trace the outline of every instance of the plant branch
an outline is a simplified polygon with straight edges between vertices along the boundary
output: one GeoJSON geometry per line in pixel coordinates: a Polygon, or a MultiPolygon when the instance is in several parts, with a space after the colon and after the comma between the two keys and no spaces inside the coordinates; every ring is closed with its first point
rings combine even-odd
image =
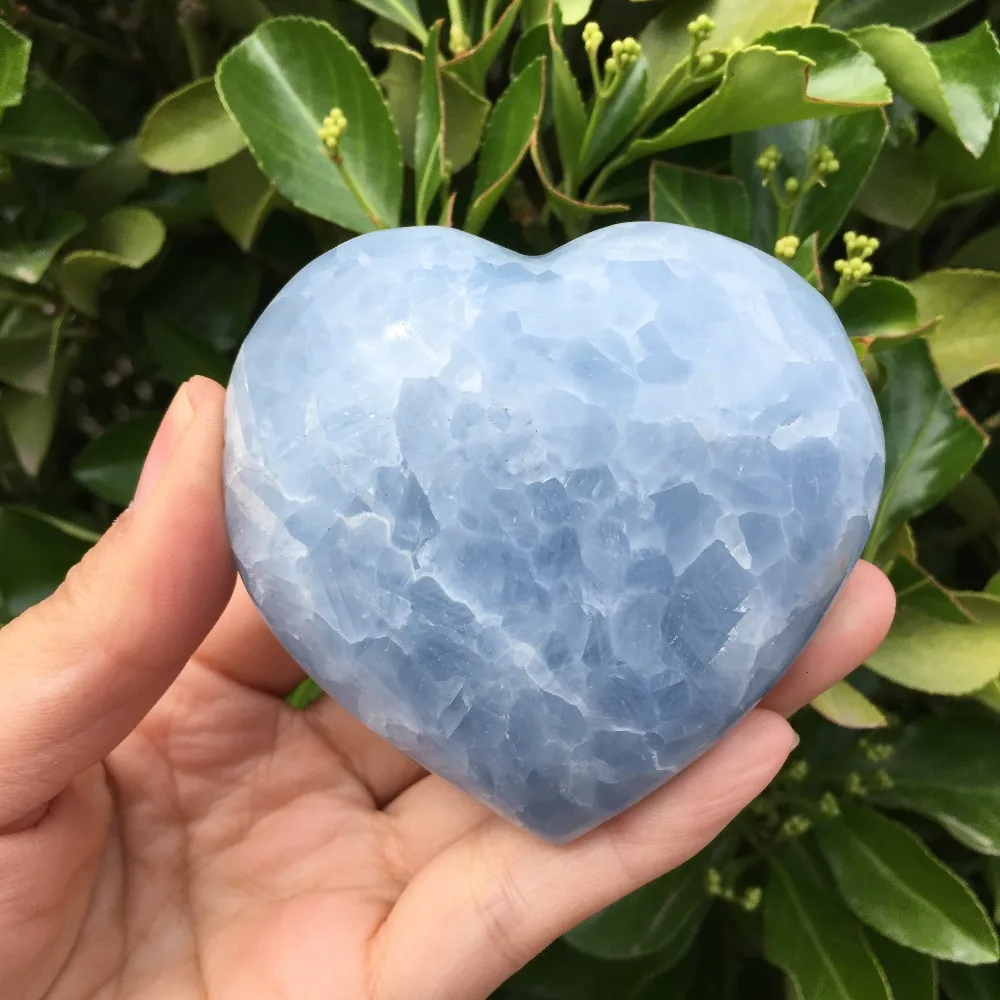
{"type": "Polygon", "coordinates": [[[32,30],[46,35],[64,44],[77,45],[91,52],[130,68],[134,66],[132,59],[124,52],[119,50],[110,44],[70,25],[54,21],[30,11],[24,11],[18,18],[19,24],[28,30],[32,30]]]}
{"type": "Polygon", "coordinates": [[[345,185],[357,201],[373,224],[379,229],[387,228],[385,223],[378,215],[355,182],[344,162],[342,154],[338,151],[332,154],[331,158],[340,173],[345,185]]]}

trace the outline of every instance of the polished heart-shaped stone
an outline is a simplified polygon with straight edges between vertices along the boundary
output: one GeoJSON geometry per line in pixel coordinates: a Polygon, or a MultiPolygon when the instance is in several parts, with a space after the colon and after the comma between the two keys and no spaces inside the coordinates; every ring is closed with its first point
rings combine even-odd
{"type": "Polygon", "coordinates": [[[843,328],[826,300],[782,262],[724,237],[667,224],[637,223],[608,227],[541,258],[523,257],[461,232],[436,227],[383,231],[352,239],[304,268],[268,307],[242,347],[227,395],[226,507],[233,548],[249,592],[278,638],[316,681],[376,733],[513,820],[557,842],[578,835],[648,794],[705,750],[775,683],[813,632],[863,547],[875,513],[883,478],[883,437],[873,397],[843,328]]]}

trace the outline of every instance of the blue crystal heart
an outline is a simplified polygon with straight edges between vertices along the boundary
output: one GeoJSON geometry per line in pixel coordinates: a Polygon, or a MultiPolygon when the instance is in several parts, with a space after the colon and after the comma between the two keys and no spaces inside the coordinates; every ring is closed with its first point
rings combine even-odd
{"type": "Polygon", "coordinates": [[[608,227],[541,258],[525,258],[462,232],[437,228],[389,230],[355,238],[305,267],[267,308],[240,352],[227,397],[226,509],[234,551],[249,592],[279,639],[323,688],[389,742],[522,825],[552,840],[570,839],[634,803],[702,753],[779,679],[816,627],[867,539],[882,485],[884,444],[876,406],[846,334],[826,300],[783,263],[739,243],[691,228],[636,222],[608,227]]]}

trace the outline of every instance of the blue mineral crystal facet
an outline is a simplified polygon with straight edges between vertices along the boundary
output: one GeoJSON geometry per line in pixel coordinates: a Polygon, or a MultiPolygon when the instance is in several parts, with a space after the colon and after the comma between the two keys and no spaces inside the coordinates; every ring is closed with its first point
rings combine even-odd
{"type": "Polygon", "coordinates": [[[377,232],[346,242],[302,270],[265,311],[240,352],[228,394],[225,478],[228,523],[241,574],[270,627],[311,676],[376,733],[518,823],[552,840],[571,839],[649,793],[706,749],[774,684],[808,640],[862,549],[876,511],[883,475],[883,437],[874,400],[844,330],[826,300],[782,262],[724,237],[673,225],[639,222],[605,228],[544,257],[526,258],[450,228],[416,228],[377,232]]]}

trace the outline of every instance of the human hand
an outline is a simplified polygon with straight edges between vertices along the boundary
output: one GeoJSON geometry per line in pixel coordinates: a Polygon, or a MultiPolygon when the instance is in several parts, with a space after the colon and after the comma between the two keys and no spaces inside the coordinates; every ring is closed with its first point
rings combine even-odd
{"type": "Polygon", "coordinates": [[[564,930],[699,851],[769,783],[796,742],[786,717],[844,675],[876,648],[891,620],[894,594],[882,573],[859,564],[807,650],[767,698],[703,757],[645,801],[575,842],[554,847],[515,827],[381,741],[327,698],[302,713],[281,701],[303,676],[270,634],[235,577],[225,532],[221,487],[223,390],[197,378],[179,392],[152,447],[134,503],[53,596],[0,631],[0,998],[24,1000],[479,1000],[564,930]]]}

